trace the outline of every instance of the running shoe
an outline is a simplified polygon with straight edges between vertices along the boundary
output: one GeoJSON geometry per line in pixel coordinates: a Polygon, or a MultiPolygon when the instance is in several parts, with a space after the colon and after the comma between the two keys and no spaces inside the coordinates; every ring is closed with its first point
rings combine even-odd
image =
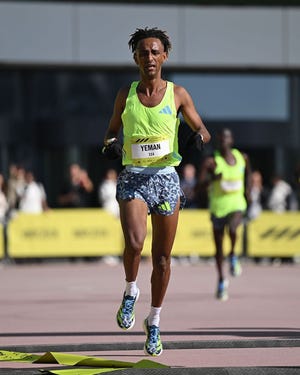
{"type": "Polygon", "coordinates": [[[216,295],[216,298],[220,300],[225,301],[228,299],[228,281],[226,280],[222,280],[224,281],[220,281],[218,284],[216,295]]]}
{"type": "Polygon", "coordinates": [[[237,256],[234,255],[229,257],[230,267],[230,274],[234,277],[240,276],[242,272],[241,264],[240,263],[237,256]]]}
{"type": "Polygon", "coordinates": [[[143,327],[147,337],[144,347],[144,350],[145,354],[152,356],[159,356],[163,353],[163,349],[160,337],[160,332],[159,327],[155,326],[156,325],[149,326],[148,324],[147,317],[144,321],[143,327]]]}
{"type": "Polygon", "coordinates": [[[117,313],[117,322],[120,328],[124,330],[128,330],[132,328],[134,326],[135,322],[135,305],[139,297],[139,288],[136,295],[137,296],[133,296],[125,295],[125,291],[124,293],[122,302],[120,307],[117,313]]]}

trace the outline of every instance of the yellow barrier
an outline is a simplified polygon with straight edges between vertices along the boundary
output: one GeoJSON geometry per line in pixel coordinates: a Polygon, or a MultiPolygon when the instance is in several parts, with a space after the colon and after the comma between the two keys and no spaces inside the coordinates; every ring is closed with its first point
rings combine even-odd
{"type": "MultiPolygon", "coordinates": [[[[13,258],[36,257],[82,257],[112,255],[122,255],[123,247],[123,236],[119,220],[101,209],[72,209],[68,210],[52,210],[39,215],[20,214],[11,221],[8,226],[8,255],[13,258]]],[[[263,212],[260,217],[248,224],[248,255],[252,257],[288,257],[300,254],[300,213],[292,213],[276,214],[268,212],[263,212]]],[[[214,256],[215,251],[209,214],[208,210],[191,210],[185,209],[180,212],[178,228],[172,253],[175,256],[188,256],[192,255],[207,256],[214,256]]],[[[143,252],[143,256],[149,256],[151,252],[151,232],[150,217],[148,217],[148,231],[143,252]]],[[[240,225],[236,247],[237,254],[243,253],[243,227],[240,225]]],[[[226,235],[224,243],[225,256],[230,250],[229,239],[226,235]]],[[[0,247],[0,256],[4,254],[4,248],[0,247]]]]}
{"type": "MultiPolygon", "coordinates": [[[[123,250],[123,238],[119,220],[100,209],[72,209],[70,210],[52,210],[39,215],[20,214],[11,221],[8,227],[8,247],[9,256],[13,258],[36,257],[80,257],[112,255],[121,255],[123,250]]],[[[214,256],[214,247],[208,210],[182,210],[180,214],[177,234],[172,252],[173,256],[186,256],[191,255],[214,256]]],[[[148,231],[142,256],[149,256],[151,252],[151,233],[150,217],[148,217],[148,231]]],[[[242,248],[241,233],[240,229],[237,252],[241,253],[242,248]]],[[[225,253],[229,253],[229,241],[225,239],[225,253]]]]}
{"type": "Polygon", "coordinates": [[[248,255],[252,257],[292,257],[300,254],[300,212],[289,212],[278,214],[271,212],[263,212],[259,217],[248,224],[248,255]]]}
{"type": "MultiPolygon", "coordinates": [[[[52,210],[39,215],[19,214],[8,225],[8,248],[9,256],[13,258],[38,257],[82,257],[112,255],[122,255],[123,247],[123,238],[119,220],[112,216],[102,209],[72,209],[68,210],[52,210]]],[[[208,210],[184,210],[180,212],[178,228],[172,254],[176,256],[187,256],[191,255],[214,256],[214,247],[208,210]]],[[[150,217],[148,217],[148,231],[142,256],[149,256],[151,252],[151,233],[150,217]]],[[[237,246],[238,253],[242,251],[241,229],[237,246]]],[[[225,239],[225,253],[229,252],[229,241],[225,239]]]]}
{"type": "Polygon", "coordinates": [[[122,251],[122,236],[120,224],[118,219],[101,209],[73,209],[68,210],[51,210],[39,215],[19,214],[8,224],[8,250],[9,256],[13,258],[36,257],[74,257],[78,256],[83,257],[109,255],[120,255],[122,251]]]}

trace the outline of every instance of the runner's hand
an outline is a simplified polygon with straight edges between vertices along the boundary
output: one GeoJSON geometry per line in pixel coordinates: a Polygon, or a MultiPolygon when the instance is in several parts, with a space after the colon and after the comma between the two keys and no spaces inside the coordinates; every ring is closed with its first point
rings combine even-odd
{"type": "Polygon", "coordinates": [[[102,152],[102,153],[106,158],[110,160],[114,160],[118,159],[122,157],[122,146],[118,140],[116,139],[111,143],[103,147],[102,152]]]}
{"type": "Polygon", "coordinates": [[[188,139],[186,146],[189,147],[195,146],[199,151],[203,151],[204,146],[203,137],[200,133],[195,132],[194,131],[188,139]]]}

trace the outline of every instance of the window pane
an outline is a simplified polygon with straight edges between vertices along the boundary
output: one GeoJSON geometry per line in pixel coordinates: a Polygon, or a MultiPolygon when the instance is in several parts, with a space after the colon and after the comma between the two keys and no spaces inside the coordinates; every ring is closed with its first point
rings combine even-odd
{"type": "Polygon", "coordinates": [[[288,95],[289,94],[288,79],[285,75],[232,74],[204,74],[176,73],[171,75],[171,79],[177,84],[183,86],[189,91],[192,96],[196,106],[203,118],[214,120],[248,120],[287,121],[289,118],[288,95]]]}

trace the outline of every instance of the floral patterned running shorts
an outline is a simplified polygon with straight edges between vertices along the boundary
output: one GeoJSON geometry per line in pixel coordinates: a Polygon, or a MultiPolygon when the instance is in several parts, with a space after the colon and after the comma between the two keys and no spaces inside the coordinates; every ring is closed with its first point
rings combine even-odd
{"type": "Polygon", "coordinates": [[[183,192],[180,187],[179,177],[176,171],[171,173],[161,174],[151,174],[135,173],[125,169],[118,175],[117,190],[116,196],[117,200],[123,200],[140,199],[146,203],[148,207],[148,214],[154,213],[167,216],[173,214],[179,198],[180,200],[180,209],[184,207],[185,201],[185,197],[183,192]]]}

